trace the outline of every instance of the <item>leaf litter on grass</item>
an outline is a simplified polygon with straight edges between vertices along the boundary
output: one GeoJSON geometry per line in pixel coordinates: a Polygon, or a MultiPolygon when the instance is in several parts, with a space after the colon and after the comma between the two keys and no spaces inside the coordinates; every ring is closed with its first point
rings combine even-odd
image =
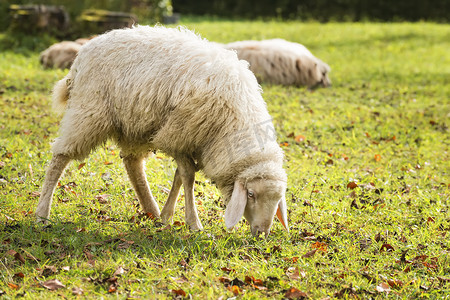
{"type": "MultiPolygon", "coordinates": [[[[173,225],[164,226],[141,212],[120,160],[117,149],[110,143],[98,149],[85,161],[69,166],[56,191],[49,227],[34,226],[33,214],[47,163],[51,157],[50,143],[56,136],[60,118],[50,112],[49,96],[52,84],[64,76],[65,71],[39,69],[37,52],[27,56],[7,52],[0,59],[0,66],[8,75],[0,74],[0,102],[2,106],[0,160],[0,250],[3,270],[7,270],[4,281],[0,281],[0,294],[17,297],[37,288],[37,277],[42,297],[115,297],[144,298],[149,295],[165,298],[180,297],[214,297],[314,299],[339,297],[348,298],[439,298],[449,292],[449,178],[445,167],[448,160],[448,125],[446,112],[449,90],[444,77],[437,74],[436,69],[446,74],[441,61],[448,57],[448,26],[441,24],[346,24],[266,23],[259,22],[209,22],[186,24],[205,36],[222,42],[247,38],[281,37],[307,45],[332,66],[333,87],[310,92],[305,89],[263,84],[264,96],[278,133],[279,142],[285,152],[288,187],[290,234],[283,232],[277,220],[267,240],[255,240],[248,233],[248,225],[243,221],[234,232],[225,232],[223,224],[223,200],[215,187],[198,174],[196,188],[200,218],[205,226],[204,233],[189,233],[184,224],[183,198],[178,203],[173,225]],[[386,43],[390,52],[381,65],[380,57],[386,53],[386,43]],[[50,290],[39,284],[53,280],[50,290]],[[428,53],[427,60],[417,60],[421,53],[428,53]]],[[[148,158],[147,165],[150,186],[159,204],[164,204],[176,166],[170,159],[158,153],[156,159],[148,158]]]]}

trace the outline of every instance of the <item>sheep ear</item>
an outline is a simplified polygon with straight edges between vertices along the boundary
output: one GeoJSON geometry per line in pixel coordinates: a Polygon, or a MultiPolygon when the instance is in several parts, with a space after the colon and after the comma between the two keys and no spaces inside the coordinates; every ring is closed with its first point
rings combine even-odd
{"type": "Polygon", "coordinates": [[[287,218],[287,207],[285,195],[284,194],[278,205],[277,211],[276,214],[278,218],[288,233],[289,231],[289,230],[287,218]]]}
{"type": "Polygon", "coordinates": [[[245,188],[243,184],[238,181],[234,182],[234,188],[232,194],[231,199],[228,204],[225,213],[225,224],[228,230],[232,229],[236,225],[243,215],[247,202],[247,193],[245,188]]]}

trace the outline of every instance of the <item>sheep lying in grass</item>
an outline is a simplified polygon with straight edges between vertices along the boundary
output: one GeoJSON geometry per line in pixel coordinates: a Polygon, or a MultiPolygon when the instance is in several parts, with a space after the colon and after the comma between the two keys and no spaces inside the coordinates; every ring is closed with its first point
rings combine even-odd
{"type": "Polygon", "coordinates": [[[255,41],[252,40],[235,42],[224,45],[225,49],[231,49],[236,51],[239,59],[247,60],[250,64],[250,68],[255,74],[259,81],[277,84],[289,85],[306,86],[310,88],[314,88],[320,86],[326,87],[332,84],[327,74],[330,72],[330,67],[312,54],[307,48],[300,44],[291,42],[281,39],[273,39],[269,40],[255,41]]]}
{"type": "Polygon", "coordinates": [[[45,50],[40,54],[40,61],[44,68],[58,68],[63,69],[70,68],[80,49],[82,45],[86,44],[91,38],[80,38],[73,41],[64,41],[54,44],[45,50]]]}
{"type": "Polygon", "coordinates": [[[195,34],[183,28],[171,29],[156,27],[139,26],[132,29],[114,30],[97,37],[83,47],[67,75],[55,85],[53,99],[56,108],[65,109],[65,114],[61,122],[60,135],[52,147],[53,157],[48,168],[36,212],[39,221],[45,221],[49,216],[52,196],[59,177],[71,159],[84,159],[96,147],[111,138],[119,145],[127,173],[145,212],[161,218],[165,222],[171,221],[181,185],[184,184],[186,222],[194,231],[203,229],[194,203],[194,180],[196,171],[201,170],[216,183],[223,194],[227,207],[225,213],[225,225],[230,229],[244,216],[250,222],[252,234],[269,233],[275,213],[287,230],[285,190],[287,178],[282,166],[283,154],[276,140],[272,123],[255,77],[245,61],[239,61],[235,53],[201,39],[195,34]],[[144,159],[151,150],[160,150],[173,157],[178,165],[168,199],[161,214],[149,188],[144,170],[144,159]]]}
{"type": "Polygon", "coordinates": [[[40,62],[44,68],[59,68],[61,69],[70,68],[79,51],[81,47],[81,44],[75,42],[69,41],[64,41],[54,44],[45,50],[40,54],[40,62]]]}

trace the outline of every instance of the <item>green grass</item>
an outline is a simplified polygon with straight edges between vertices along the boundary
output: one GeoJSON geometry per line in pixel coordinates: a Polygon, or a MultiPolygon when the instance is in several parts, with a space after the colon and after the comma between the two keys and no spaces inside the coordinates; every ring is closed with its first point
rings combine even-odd
{"type": "MultiPolygon", "coordinates": [[[[73,162],[66,171],[55,194],[51,215],[51,226],[43,227],[35,224],[33,215],[47,164],[51,157],[50,143],[57,135],[59,117],[50,110],[50,91],[53,83],[64,76],[65,71],[42,70],[38,62],[38,52],[6,50],[0,54],[0,294],[5,299],[20,297],[31,299],[75,297],[72,288],[81,288],[87,298],[173,298],[177,289],[196,299],[233,297],[233,284],[240,287],[238,298],[248,299],[289,297],[290,288],[297,288],[311,298],[420,298],[443,299],[450,294],[449,132],[450,92],[450,26],[427,23],[376,24],[225,22],[197,22],[184,24],[207,38],[218,42],[279,37],[302,43],[331,66],[333,87],[312,92],[302,88],[263,85],[264,94],[286,155],[286,167],[289,179],[287,196],[291,231],[288,235],[277,221],[268,239],[255,239],[250,235],[248,225],[243,222],[231,233],[226,232],[222,219],[224,210],[219,192],[199,173],[196,191],[200,217],[205,228],[203,232],[191,233],[182,225],[184,213],[182,200],[178,205],[175,217],[176,224],[169,228],[137,216],[140,209],[119,157],[119,149],[111,143],[99,149],[83,162],[73,162]],[[48,290],[41,284],[55,278],[66,286],[56,291],[48,290]],[[251,282],[251,276],[262,281],[262,286],[251,282]],[[359,186],[352,190],[346,186],[353,181],[359,186]],[[298,135],[304,135],[304,140],[295,142],[298,135]]],[[[147,174],[153,192],[162,208],[175,168],[174,161],[158,152],[147,164],[147,174]]]]}

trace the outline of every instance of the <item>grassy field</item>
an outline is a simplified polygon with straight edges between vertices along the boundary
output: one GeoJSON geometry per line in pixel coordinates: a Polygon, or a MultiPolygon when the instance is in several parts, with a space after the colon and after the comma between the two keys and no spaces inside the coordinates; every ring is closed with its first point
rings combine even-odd
{"type": "MultiPolygon", "coordinates": [[[[0,52],[0,298],[50,299],[57,298],[116,298],[120,299],[177,298],[211,299],[308,298],[314,299],[355,298],[448,299],[450,292],[449,132],[450,100],[450,26],[427,23],[374,24],[226,22],[195,21],[183,23],[207,38],[218,42],[279,37],[302,43],[331,66],[333,87],[312,92],[303,88],[263,85],[264,95],[286,155],[285,165],[289,178],[287,194],[291,231],[288,235],[277,220],[268,239],[254,239],[249,232],[249,226],[242,221],[234,232],[224,230],[222,197],[201,173],[197,177],[196,194],[200,217],[205,228],[204,232],[192,233],[184,225],[184,203],[179,202],[172,227],[141,217],[138,204],[119,157],[119,149],[111,143],[99,149],[83,162],[73,162],[66,171],[55,194],[49,227],[35,225],[33,213],[37,202],[47,163],[51,157],[50,144],[57,135],[59,117],[50,110],[50,91],[54,82],[63,77],[67,71],[41,69],[38,60],[39,51],[28,51],[24,47],[0,52]]],[[[147,174],[153,192],[162,208],[176,167],[171,158],[158,153],[147,161],[147,174]]],[[[29,43],[42,48],[46,43],[38,40],[29,43]]],[[[0,34],[0,42],[9,38],[0,34]]]]}

